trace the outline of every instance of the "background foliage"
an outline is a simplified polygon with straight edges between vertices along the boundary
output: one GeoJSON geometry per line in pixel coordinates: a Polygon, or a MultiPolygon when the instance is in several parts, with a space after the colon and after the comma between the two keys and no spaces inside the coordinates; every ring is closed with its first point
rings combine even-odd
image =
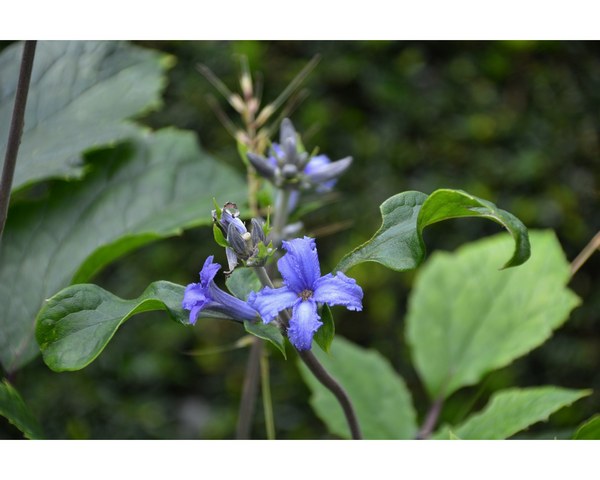
{"type": "MultiPolygon", "coordinates": [[[[346,252],[368,239],[380,224],[378,205],[395,193],[407,190],[430,192],[442,187],[459,188],[491,201],[519,217],[530,228],[553,228],[568,258],[572,259],[600,227],[597,211],[600,176],[600,47],[595,43],[567,42],[146,42],[141,45],[172,54],[178,62],[169,72],[163,108],[137,119],[154,130],[172,125],[197,132],[204,151],[242,173],[235,145],[207,106],[206,94],[215,92],[197,72],[196,63],[205,63],[232,88],[236,83],[238,54],[247,54],[252,70],[264,72],[264,100],[272,100],[315,53],[321,54],[321,62],[305,83],[311,94],[291,117],[309,149],[316,145],[333,159],[351,155],[356,159],[327,206],[306,216],[307,229],[319,236],[319,252],[324,272],[333,268],[346,252]]],[[[192,329],[181,328],[160,314],[145,314],[124,324],[101,357],[84,371],[53,374],[38,357],[10,379],[42,424],[48,438],[230,438],[234,429],[247,350],[226,350],[241,336],[239,325],[209,320],[192,329]]],[[[571,436],[573,427],[596,413],[600,398],[600,342],[598,281],[600,260],[596,254],[569,284],[584,303],[542,348],[485,377],[480,385],[462,389],[448,399],[441,422],[457,425],[466,417],[466,408],[485,406],[493,392],[515,386],[526,387],[551,384],[574,389],[593,388],[594,394],[519,435],[549,437],[571,436]]],[[[377,349],[406,380],[420,424],[424,415],[427,396],[412,367],[403,328],[408,296],[415,274],[392,272],[372,262],[355,267],[351,273],[365,289],[365,317],[334,309],[337,332],[361,346],[377,349]]],[[[93,277],[94,282],[124,298],[136,298],[151,281],[163,278],[182,284],[194,281],[205,257],[215,252],[211,230],[199,227],[172,239],[155,242],[130,254],[93,277]]],[[[329,435],[309,405],[310,392],[300,377],[294,361],[283,361],[278,353],[272,357],[272,387],[278,438],[325,438],[329,435]]],[[[499,230],[487,220],[456,220],[428,227],[424,234],[429,250],[454,250],[458,245],[499,230]]],[[[0,417],[0,438],[21,438],[21,433],[0,417]]],[[[258,408],[254,431],[255,439],[264,436],[262,414],[258,408]]],[[[212,203],[200,204],[196,208],[210,210],[212,203]]]]}

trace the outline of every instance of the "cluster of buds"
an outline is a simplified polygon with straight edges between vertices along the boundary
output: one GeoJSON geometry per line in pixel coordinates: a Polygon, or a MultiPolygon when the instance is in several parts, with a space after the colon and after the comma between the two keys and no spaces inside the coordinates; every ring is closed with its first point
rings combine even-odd
{"type": "Polygon", "coordinates": [[[212,212],[214,237],[217,243],[225,248],[228,263],[229,273],[240,263],[246,266],[263,266],[269,257],[275,252],[271,242],[267,242],[269,225],[253,217],[250,222],[250,230],[247,229],[243,221],[239,218],[240,214],[235,203],[228,202],[221,208],[217,207],[212,212]]]}
{"type": "Polygon", "coordinates": [[[272,144],[269,158],[251,152],[247,152],[248,159],[260,175],[268,179],[278,188],[296,190],[304,190],[313,188],[320,192],[330,190],[339,176],[347,170],[353,160],[350,156],[333,162],[325,155],[310,155],[306,152],[292,123],[289,119],[285,118],[282,122],[280,130],[280,143],[272,144]]]}

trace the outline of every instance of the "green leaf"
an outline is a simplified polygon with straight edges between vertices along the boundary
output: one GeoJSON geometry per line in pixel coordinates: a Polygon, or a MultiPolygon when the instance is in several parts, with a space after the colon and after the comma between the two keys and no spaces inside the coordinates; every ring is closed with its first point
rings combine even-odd
{"type": "Polygon", "coordinates": [[[600,440],[600,415],[596,415],[585,422],[578,428],[573,437],[573,439],[578,440],[600,440]]]}
{"type": "Polygon", "coordinates": [[[492,396],[487,406],[482,411],[472,415],[462,424],[451,429],[460,439],[469,440],[483,439],[492,440],[506,439],[520,431],[538,422],[547,420],[550,415],[564,407],[570,405],[579,399],[591,394],[590,390],[570,390],[551,386],[520,389],[516,388],[497,392],[492,396]]]}
{"type": "MultiPolygon", "coordinates": [[[[261,282],[252,268],[236,268],[226,280],[226,285],[230,292],[238,298],[246,300],[251,292],[258,291],[262,288],[261,282]]],[[[250,322],[245,320],[244,327],[247,332],[257,337],[270,342],[286,357],[284,337],[274,321],[266,325],[262,321],[250,322]]]]}
{"type": "Polygon", "coordinates": [[[322,350],[328,353],[335,334],[335,325],[330,307],[326,304],[323,304],[321,311],[321,320],[323,324],[317,331],[314,337],[315,342],[319,345],[322,350]]]}
{"type": "MultiPolygon", "coordinates": [[[[416,416],[409,393],[402,378],[395,372],[387,360],[377,352],[364,349],[338,336],[332,342],[330,354],[315,350],[313,352],[327,371],[343,386],[353,403],[363,435],[365,439],[414,439],[417,433],[416,416]]],[[[350,438],[350,432],[341,407],[331,392],[322,385],[299,359],[299,365],[302,376],[312,392],[311,405],[317,414],[323,421],[331,432],[343,438],[350,438]]]]}
{"type": "Polygon", "coordinates": [[[156,239],[180,234],[183,228],[211,224],[210,211],[213,193],[217,192],[230,198],[244,195],[244,184],[235,172],[210,158],[199,149],[192,133],[167,129],[139,138],[128,144],[91,155],[90,174],[81,182],[53,182],[47,196],[35,202],[17,204],[10,210],[0,249],[0,303],[2,307],[0,318],[0,359],[6,370],[13,371],[31,360],[39,351],[34,341],[34,320],[45,299],[71,283],[83,283],[110,262],[133,249],[156,239]]]}
{"type": "Polygon", "coordinates": [[[251,292],[257,292],[262,288],[262,284],[252,268],[238,267],[228,277],[225,282],[228,289],[234,296],[245,301],[251,292]]]}
{"type": "Polygon", "coordinates": [[[282,354],[284,358],[287,358],[285,347],[285,341],[281,332],[274,322],[266,324],[259,320],[253,323],[248,321],[244,321],[245,330],[250,334],[267,341],[273,344],[282,354]]]}
{"type": "MultiPolygon", "coordinates": [[[[82,369],[92,362],[103,350],[121,325],[133,315],[150,311],[165,311],[172,319],[189,326],[188,313],[181,308],[185,287],[164,281],[158,281],[149,285],[140,297],[132,300],[124,300],[93,284],[81,284],[68,287],[49,299],[37,317],[35,334],[45,362],[53,371],[70,371],[82,369]]],[[[215,317],[219,314],[202,311],[200,317],[215,317]]]]}
{"type": "Polygon", "coordinates": [[[380,228],[371,239],[344,257],[335,269],[345,271],[358,264],[369,261],[379,263],[393,270],[402,271],[416,268],[424,259],[425,249],[422,233],[425,227],[443,220],[462,217],[478,217],[491,219],[506,228],[512,234],[515,244],[514,251],[509,261],[505,263],[505,268],[522,264],[529,258],[530,252],[527,230],[521,222],[511,214],[498,208],[492,203],[459,190],[442,189],[434,192],[429,196],[420,192],[412,191],[401,193],[387,199],[380,207],[383,222],[380,228]]]}
{"type": "MultiPolygon", "coordinates": [[[[13,181],[13,189],[18,189],[35,182],[52,177],[68,178],[81,177],[85,168],[81,158],[84,151],[123,140],[140,128],[125,120],[159,106],[161,102],[159,95],[165,84],[165,69],[174,63],[172,57],[121,42],[93,41],[41,41],[37,46],[24,124],[24,131],[13,181]]],[[[22,43],[16,43],[5,49],[0,56],[0,133],[0,152],[5,152],[8,128],[11,116],[22,51],[22,43]]]]}
{"type": "Polygon", "coordinates": [[[22,432],[26,438],[33,439],[40,439],[45,438],[37,421],[32,413],[25,403],[20,395],[8,381],[4,380],[0,385],[0,415],[6,418],[12,424],[22,432]]]}
{"type": "Polygon", "coordinates": [[[570,277],[569,265],[553,232],[531,232],[534,256],[520,268],[499,271],[495,268],[511,249],[511,240],[501,235],[471,243],[452,253],[436,252],[418,274],[409,301],[406,328],[415,366],[432,399],[447,397],[461,387],[478,383],[486,373],[505,366],[547,340],[554,330],[565,322],[571,310],[579,304],[579,298],[566,287],[570,277]]]}

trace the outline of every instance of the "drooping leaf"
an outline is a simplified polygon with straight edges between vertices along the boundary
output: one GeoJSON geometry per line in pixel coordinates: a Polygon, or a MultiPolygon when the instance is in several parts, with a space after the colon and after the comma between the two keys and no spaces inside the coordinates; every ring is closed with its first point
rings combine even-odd
{"type": "MultiPolygon", "coordinates": [[[[492,396],[487,406],[480,412],[473,414],[463,424],[450,428],[458,438],[466,440],[495,440],[506,439],[538,422],[547,420],[551,414],[590,394],[590,390],[571,390],[550,386],[519,389],[515,388],[497,392],[492,396]]],[[[442,432],[435,436],[447,438],[446,433],[442,432]]]]}
{"type": "Polygon", "coordinates": [[[39,352],[34,339],[34,320],[45,299],[71,283],[85,282],[108,263],[131,250],[156,239],[179,234],[183,228],[211,224],[210,211],[214,192],[229,198],[244,197],[244,184],[235,172],[210,158],[199,149],[192,133],[167,129],[145,136],[118,148],[95,153],[90,164],[91,173],[77,183],[55,182],[45,198],[32,203],[20,203],[10,210],[0,249],[0,302],[2,309],[0,316],[0,359],[6,370],[12,371],[25,364],[39,352]]]}
{"type": "Polygon", "coordinates": [[[381,205],[382,225],[372,238],[344,257],[337,266],[336,270],[346,271],[353,266],[365,262],[377,262],[393,270],[402,271],[416,268],[424,259],[425,249],[422,233],[425,227],[443,220],[462,217],[478,217],[490,219],[506,228],[511,234],[514,240],[514,251],[509,261],[505,263],[505,268],[522,264],[529,258],[530,252],[527,230],[521,222],[511,214],[498,208],[492,203],[459,190],[442,189],[434,192],[429,196],[423,193],[414,191],[404,192],[389,198],[381,205]]]}
{"type": "MultiPolygon", "coordinates": [[[[363,435],[364,439],[413,439],[417,433],[416,416],[409,393],[403,380],[393,369],[387,360],[375,351],[364,349],[338,336],[333,341],[329,354],[313,349],[314,353],[324,367],[345,389],[353,403],[363,435]]],[[[311,405],[317,414],[323,421],[331,432],[343,438],[350,438],[350,432],[341,407],[331,392],[321,385],[304,364],[299,361],[299,366],[303,379],[312,391],[311,405]]]]}
{"type": "MultiPolygon", "coordinates": [[[[189,312],[183,310],[181,305],[185,287],[165,281],[158,281],[149,285],[139,298],[131,300],[124,300],[93,284],[77,284],[64,289],[48,300],[40,312],[36,321],[36,339],[40,346],[45,363],[54,371],[70,371],[82,369],[92,362],[104,349],[120,326],[132,316],[141,313],[151,311],[164,311],[174,320],[189,326],[189,312]]],[[[217,312],[202,310],[198,318],[207,318],[224,317],[217,312]]]]}
{"type": "MultiPolygon", "coordinates": [[[[125,120],[160,105],[160,93],[165,83],[165,69],[174,63],[171,57],[122,42],[92,41],[42,41],[37,44],[25,118],[23,136],[13,182],[13,189],[17,189],[37,181],[52,177],[80,177],[85,169],[81,152],[128,138],[135,131],[140,128],[125,120]]],[[[5,151],[22,51],[22,43],[16,43],[5,49],[0,56],[0,153],[5,151]]]]}
{"type": "Polygon", "coordinates": [[[566,287],[570,274],[569,265],[554,234],[547,232],[531,232],[533,251],[532,258],[519,268],[499,271],[496,267],[511,249],[511,240],[501,235],[471,243],[452,253],[436,252],[418,274],[415,285],[410,295],[406,327],[415,365],[432,398],[446,397],[461,387],[476,384],[488,372],[507,365],[547,340],[554,330],[565,322],[571,310],[580,303],[578,297],[566,287]]]}
{"type": "Polygon", "coordinates": [[[12,424],[23,433],[26,438],[33,439],[40,439],[44,438],[41,428],[36,419],[19,394],[7,380],[3,380],[0,384],[0,416],[4,417],[12,424]]]}
{"type": "Polygon", "coordinates": [[[317,331],[314,337],[314,340],[324,352],[329,352],[335,333],[335,325],[330,307],[326,304],[323,304],[321,311],[321,320],[323,324],[317,331]]]}
{"type": "Polygon", "coordinates": [[[573,439],[578,440],[600,440],[600,415],[596,415],[585,422],[578,428],[573,437],[573,439]]]}

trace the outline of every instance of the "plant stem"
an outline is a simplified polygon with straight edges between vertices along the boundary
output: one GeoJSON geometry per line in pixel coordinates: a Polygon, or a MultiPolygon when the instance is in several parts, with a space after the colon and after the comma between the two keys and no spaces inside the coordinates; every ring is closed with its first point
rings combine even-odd
{"type": "Polygon", "coordinates": [[[275,429],[274,418],[270,385],[269,364],[268,351],[264,349],[260,360],[262,393],[263,405],[267,437],[270,440],[275,440],[275,429]]]}
{"type": "Polygon", "coordinates": [[[255,338],[250,350],[244,381],[238,417],[238,421],[236,431],[236,439],[250,439],[251,422],[255,408],[256,399],[257,395],[260,366],[260,361],[263,351],[263,342],[260,338],[255,338]]]}
{"type": "MultiPolygon", "coordinates": [[[[336,398],[340,404],[344,412],[353,439],[362,439],[362,436],[355,410],[347,393],[341,385],[327,372],[314,354],[309,350],[304,351],[298,351],[299,356],[309,369],[322,385],[326,387],[336,398]]],[[[263,285],[273,288],[273,284],[264,267],[259,267],[254,269],[263,285]]],[[[282,322],[285,326],[289,326],[290,316],[286,309],[279,313],[282,318],[282,322]]]]}
{"type": "Polygon", "coordinates": [[[6,221],[12,185],[18,152],[21,140],[24,124],[24,117],[36,46],[36,41],[25,41],[23,51],[19,76],[15,97],[15,101],[14,105],[2,175],[0,179],[0,238],[1,238],[6,221]]]}
{"type": "Polygon", "coordinates": [[[310,350],[298,352],[300,357],[320,383],[332,392],[342,407],[353,439],[358,440],[362,439],[362,435],[360,429],[357,417],[350,399],[347,393],[343,388],[324,368],[315,356],[310,350]]]}
{"type": "Polygon", "coordinates": [[[277,247],[281,242],[283,234],[283,229],[285,228],[288,218],[288,211],[290,195],[291,191],[284,189],[277,189],[277,194],[275,203],[272,235],[275,241],[277,247]]]}
{"type": "Polygon", "coordinates": [[[600,249],[600,230],[590,241],[573,261],[571,264],[571,276],[573,276],[590,257],[595,251],[600,249]]]}
{"type": "Polygon", "coordinates": [[[431,434],[436,425],[439,416],[443,405],[444,399],[441,397],[434,401],[429,410],[426,417],[421,429],[417,435],[416,439],[427,439],[431,434]]]}

